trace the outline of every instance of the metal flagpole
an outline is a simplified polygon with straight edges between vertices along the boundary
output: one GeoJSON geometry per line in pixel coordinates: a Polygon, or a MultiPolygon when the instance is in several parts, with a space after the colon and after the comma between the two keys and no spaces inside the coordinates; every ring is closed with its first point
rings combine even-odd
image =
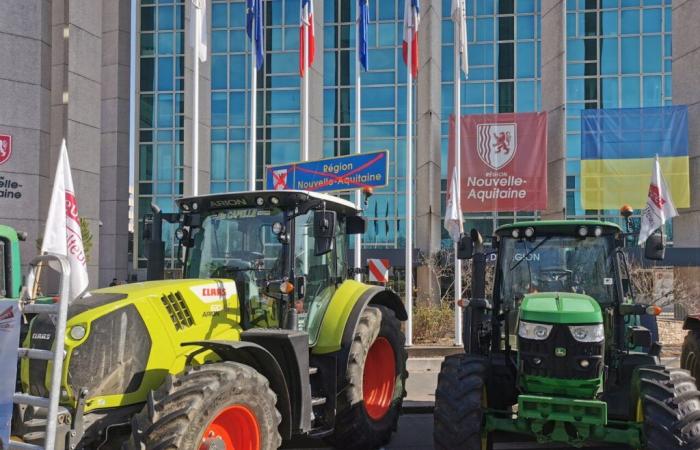
{"type": "MultiPolygon", "coordinates": [[[[456,192],[457,198],[452,200],[461,203],[461,154],[460,150],[461,140],[461,128],[460,124],[461,110],[461,76],[460,71],[461,67],[460,60],[460,33],[455,26],[454,39],[454,80],[455,84],[454,93],[454,153],[455,170],[452,175],[457,177],[456,192]]],[[[454,249],[455,281],[454,283],[455,293],[454,299],[455,303],[454,309],[455,336],[454,341],[456,346],[462,346],[462,310],[457,301],[461,299],[462,287],[462,266],[461,261],[457,257],[457,250],[458,242],[454,242],[454,249]]]]}
{"type": "MultiPolygon", "coordinates": [[[[412,338],[413,312],[412,310],[413,300],[412,296],[413,292],[413,275],[412,271],[413,267],[412,254],[412,217],[413,195],[412,140],[413,136],[412,129],[412,91],[413,85],[412,62],[412,51],[414,30],[408,41],[407,64],[407,96],[406,157],[406,218],[405,222],[406,230],[405,255],[405,300],[408,317],[406,327],[406,346],[412,346],[412,338]]],[[[414,22],[411,27],[416,27],[414,22]]]]}
{"type": "Polygon", "coordinates": [[[304,58],[303,65],[304,69],[303,86],[303,142],[302,161],[308,161],[309,157],[309,86],[309,31],[310,25],[309,20],[308,7],[304,19],[304,58]]]}
{"type": "MultiPolygon", "coordinates": [[[[356,49],[355,72],[356,83],[355,90],[355,154],[361,154],[361,87],[360,36],[360,11],[358,7],[358,16],[356,22],[356,49]]],[[[355,234],[354,241],[355,252],[354,254],[355,278],[358,282],[362,282],[362,274],[359,272],[362,266],[361,255],[362,238],[361,234],[355,234]]],[[[361,209],[361,191],[358,189],[355,194],[355,203],[357,210],[361,209]]]]}
{"type": "Polygon", "coordinates": [[[256,152],[256,144],[257,138],[256,134],[257,106],[257,66],[256,43],[257,34],[254,30],[252,33],[253,37],[250,41],[251,43],[251,89],[250,112],[250,131],[249,170],[249,190],[256,191],[256,165],[257,161],[256,152]]]}
{"type": "Polygon", "coordinates": [[[194,196],[198,195],[199,155],[199,62],[199,57],[201,33],[201,11],[199,3],[200,0],[195,0],[193,4],[195,13],[191,19],[195,21],[194,70],[193,74],[194,78],[193,97],[193,123],[192,142],[193,154],[192,173],[193,171],[192,180],[193,185],[192,190],[194,196]]]}

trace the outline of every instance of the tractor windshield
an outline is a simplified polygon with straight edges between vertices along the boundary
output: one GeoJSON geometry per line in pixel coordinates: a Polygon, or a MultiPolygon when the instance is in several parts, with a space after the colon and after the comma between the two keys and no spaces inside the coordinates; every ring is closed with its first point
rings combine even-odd
{"type": "Polygon", "coordinates": [[[283,226],[284,216],[282,210],[274,209],[248,208],[250,209],[230,209],[214,211],[205,217],[194,235],[194,245],[190,253],[186,271],[188,278],[234,278],[238,272],[254,272],[266,279],[282,279],[284,270],[282,245],[272,228],[283,226]]]}
{"type": "Polygon", "coordinates": [[[501,276],[500,296],[505,308],[511,310],[515,309],[525,294],[539,292],[573,292],[589,295],[602,304],[612,303],[614,299],[614,267],[613,263],[614,251],[612,239],[607,237],[592,237],[580,238],[573,236],[544,235],[530,239],[504,238],[500,252],[501,276]]]}

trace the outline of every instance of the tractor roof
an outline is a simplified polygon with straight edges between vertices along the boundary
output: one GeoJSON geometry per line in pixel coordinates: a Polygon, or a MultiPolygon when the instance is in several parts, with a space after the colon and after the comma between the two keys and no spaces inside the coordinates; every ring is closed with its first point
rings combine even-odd
{"type": "Polygon", "coordinates": [[[526,221],[503,225],[496,229],[495,233],[500,235],[517,228],[521,228],[532,227],[539,231],[562,232],[567,232],[573,228],[582,227],[580,226],[594,227],[598,226],[602,227],[605,234],[610,233],[614,233],[622,231],[619,225],[610,222],[595,220],[544,220],[542,221],[526,221]]]}
{"type": "Polygon", "coordinates": [[[276,197],[279,201],[278,206],[285,209],[292,208],[314,200],[325,201],[328,209],[333,210],[345,215],[355,215],[360,213],[352,202],[327,194],[297,190],[289,190],[279,191],[267,190],[265,191],[250,191],[232,192],[184,198],[177,200],[178,206],[188,208],[194,203],[198,203],[199,209],[204,211],[213,209],[259,207],[258,199],[262,198],[262,206],[272,206],[271,198],[276,197]]]}

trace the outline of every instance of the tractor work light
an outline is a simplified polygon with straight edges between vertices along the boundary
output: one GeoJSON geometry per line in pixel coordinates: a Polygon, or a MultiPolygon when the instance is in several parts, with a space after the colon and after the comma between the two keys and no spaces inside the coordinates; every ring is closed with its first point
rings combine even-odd
{"type": "Polygon", "coordinates": [[[189,204],[186,203],[182,203],[181,206],[182,210],[187,212],[188,210],[189,212],[190,208],[189,204]]]}
{"type": "Polygon", "coordinates": [[[596,226],[594,230],[594,234],[596,237],[600,237],[601,236],[603,231],[601,227],[600,226],[596,226]]]}
{"type": "Polygon", "coordinates": [[[542,359],[538,357],[534,357],[532,361],[534,365],[538,366],[542,363],[542,359]]]}
{"type": "Polygon", "coordinates": [[[590,362],[586,359],[581,359],[579,363],[580,367],[584,368],[584,369],[589,367],[590,366],[590,362]]]}
{"type": "Polygon", "coordinates": [[[532,227],[527,227],[524,232],[524,233],[527,238],[531,238],[534,236],[535,232],[534,228],[532,227]]]}
{"type": "Polygon", "coordinates": [[[579,237],[584,238],[588,235],[588,228],[585,226],[580,226],[577,231],[579,236],[579,237]]]}
{"type": "Polygon", "coordinates": [[[196,202],[192,202],[191,206],[193,211],[197,211],[199,207],[198,203],[195,201],[196,202]]]}
{"type": "Polygon", "coordinates": [[[265,202],[263,197],[257,197],[255,201],[257,206],[263,206],[265,202]]]}
{"type": "Polygon", "coordinates": [[[86,330],[84,326],[80,325],[77,325],[72,327],[69,334],[71,338],[72,339],[77,341],[82,339],[84,338],[86,334],[86,330]]]}
{"type": "Polygon", "coordinates": [[[520,236],[520,230],[518,229],[513,229],[511,234],[514,239],[518,239],[520,236]]]}
{"type": "Polygon", "coordinates": [[[276,222],[272,224],[272,231],[274,235],[280,235],[282,232],[284,228],[283,224],[280,222],[276,222]]]}
{"type": "Polygon", "coordinates": [[[527,339],[538,340],[546,340],[549,336],[554,326],[550,324],[531,323],[529,322],[521,321],[519,325],[519,329],[518,334],[521,338],[527,339]]]}
{"type": "Polygon", "coordinates": [[[278,197],[274,196],[270,197],[270,203],[275,206],[279,205],[280,201],[278,197]]]}
{"type": "Polygon", "coordinates": [[[594,325],[589,325],[569,326],[570,331],[575,340],[579,342],[585,342],[589,343],[594,342],[602,342],[605,336],[604,333],[604,328],[602,324],[598,324],[594,325]]]}

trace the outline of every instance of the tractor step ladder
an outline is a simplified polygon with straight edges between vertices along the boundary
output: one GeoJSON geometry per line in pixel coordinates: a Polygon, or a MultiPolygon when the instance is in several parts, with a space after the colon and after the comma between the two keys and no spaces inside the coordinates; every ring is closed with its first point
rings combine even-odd
{"type": "MultiPolygon", "coordinates": [[[[59,417],[70,413],[67,409],[59,405],[61,390],[61,382],[64,358],[64,341],[65,337],[70,287],[70,265],[64,256],[52,254],[37,256],[29,264],[29,273],[20,305],[23,314],[51,314],[56,317],[53,347],[54,351],[23,348],[18,348],[18,358],[43,360],[52,362],[49,398],[41,397],[23,393],[14,393],[13,402],[19,405],[26,405],[47,410],[47,415],[45,421],[44,446],[20,442],[10,441],[9,450],[52,450],[56,447],[57,431],[59,417]],[[60,296],[58,302],[51,304],[35,304],[35,292],[30,293],[29,289],[35,291],[34,287],[40,264],[48,266],[50,262],[57,262],[60,269],[60,296]]],[[[62,443],[58,448],[64,448],[62,443]]]]}

